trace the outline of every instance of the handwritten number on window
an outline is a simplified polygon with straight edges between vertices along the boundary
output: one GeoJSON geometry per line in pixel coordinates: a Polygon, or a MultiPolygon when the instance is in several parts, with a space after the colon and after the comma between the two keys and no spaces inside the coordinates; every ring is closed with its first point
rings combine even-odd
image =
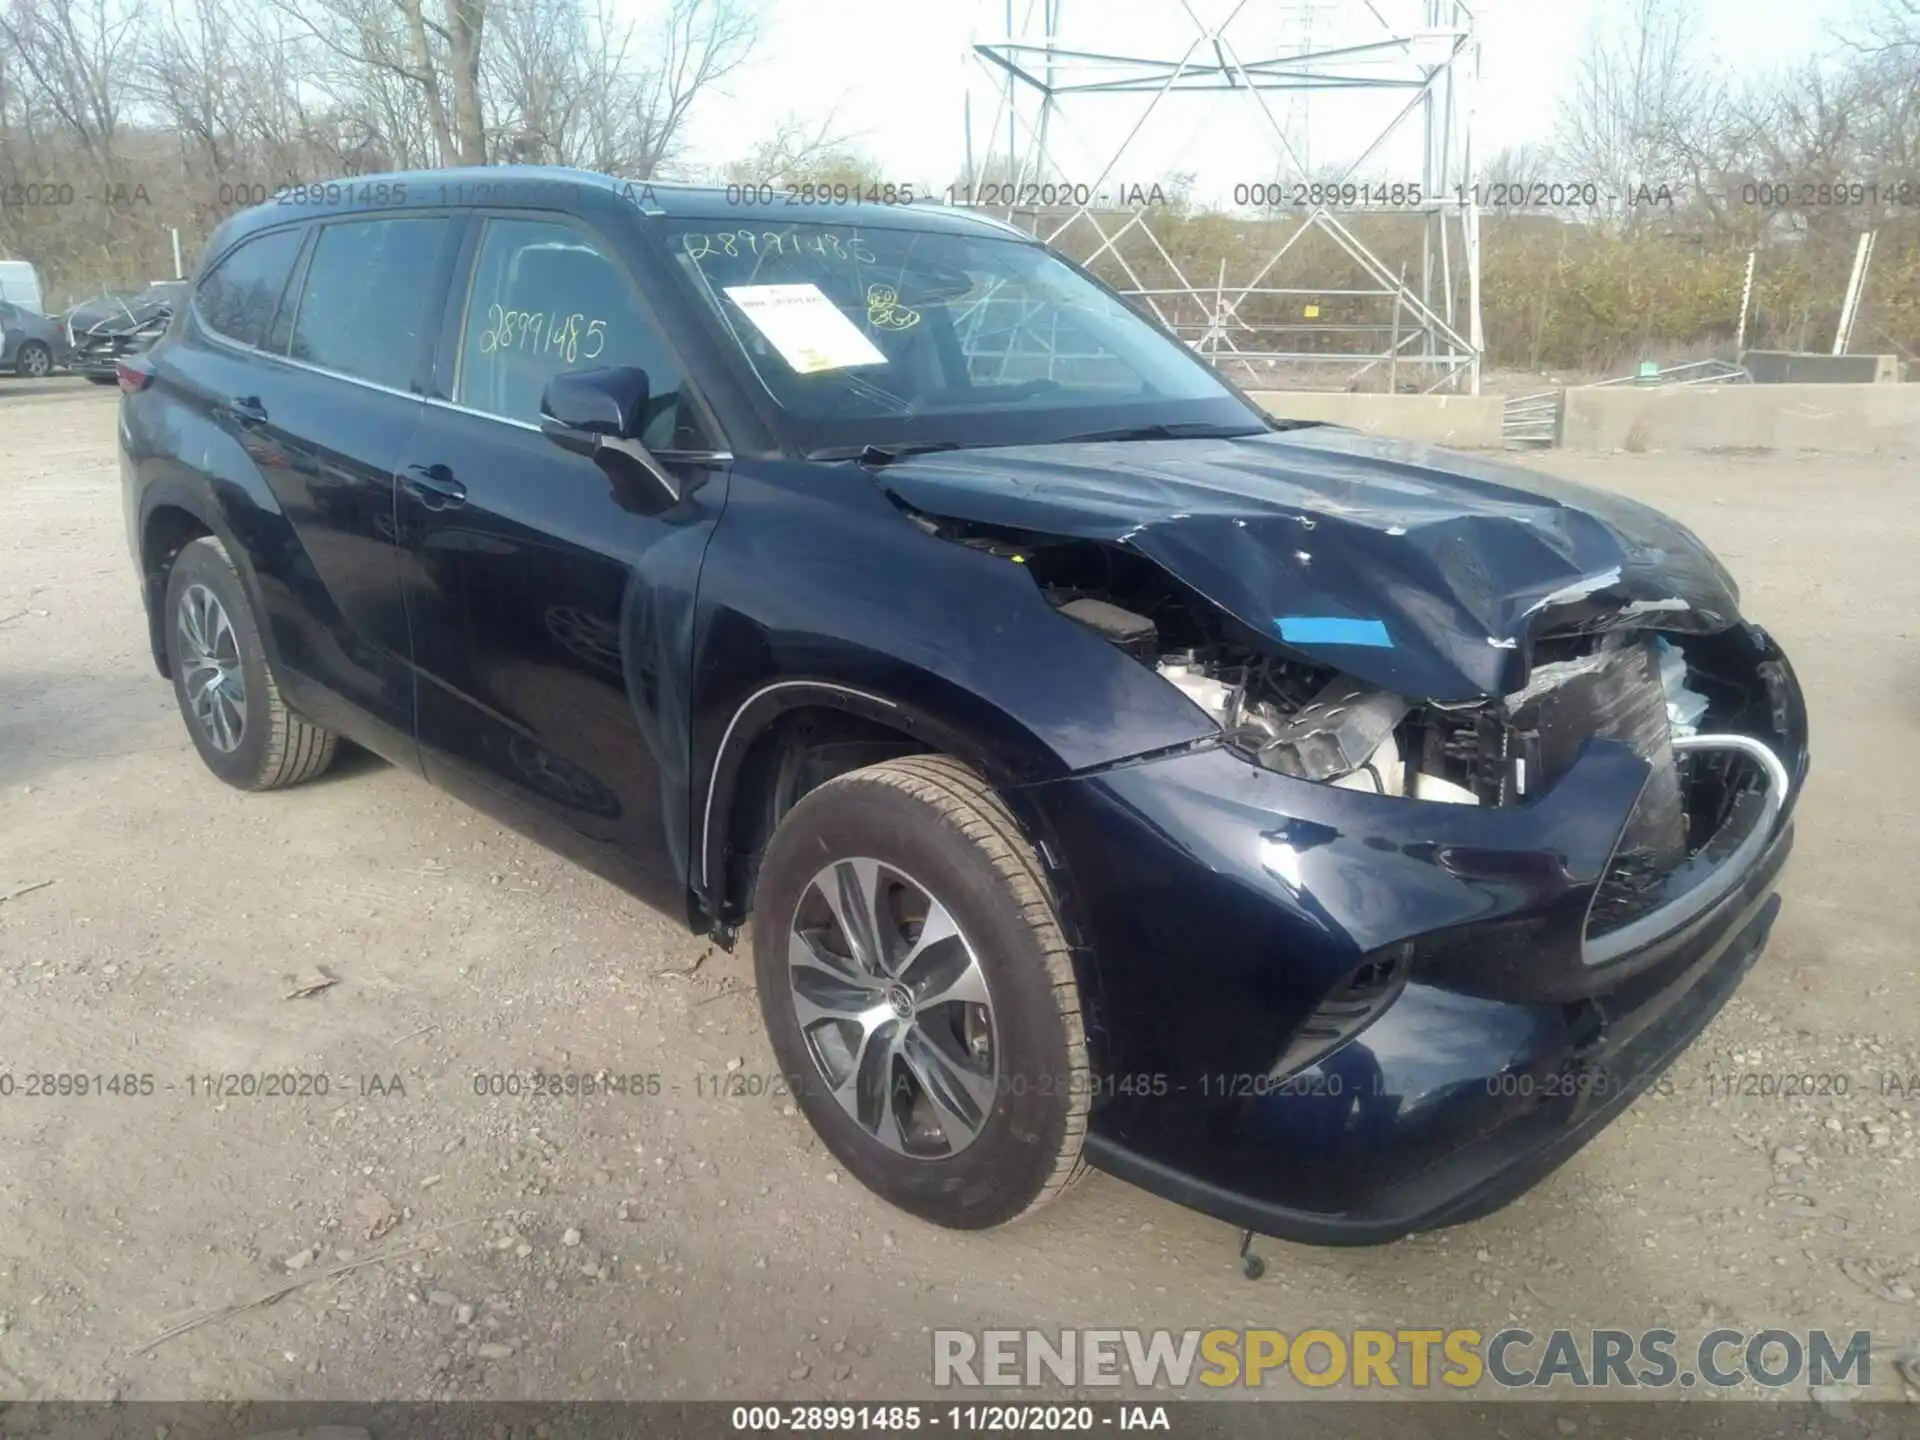
{"type": "Polygon", "coordinates": [[[488,307],[490,326],[480,337],[480,349],[482,354],[492,354],[499,346],[499,329],[504,313],[501,306],[495,304],[488,307]]]}
{"type": "Polygon", "coordinates": [[[604,351],[607,322],[600,319],[589,320],[578,311],[562,316],[559,312],[532,312],[506,309],[496,303],[488,307],[489,326],[479,336],[479,353],[490,355],[506,350],[539,353],[552,352],[567,364],[598,358],[604,351]],[[583,349],[581,343],[584,336],[588,348],[583,349]]]}

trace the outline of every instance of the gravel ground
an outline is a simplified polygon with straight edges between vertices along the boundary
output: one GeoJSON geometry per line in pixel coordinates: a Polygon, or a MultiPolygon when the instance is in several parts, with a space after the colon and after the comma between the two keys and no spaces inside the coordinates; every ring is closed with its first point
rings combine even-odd
{"type": "Polygon", "coordinates": [[[1813,704],[1817,764],[1771,950],[1736,999],[1675,1070],[1672,1095],[1650,1095],[1537,1191],[1487,1221],[1377,1249],[1329,1252],[1266,1242],[1267,1279],[1240,1278],[1230,1229],[1097,1175],[1029,1222],[992,1234],[942,1233],[888,1209],[838,1171],[768,1076],[747,957],[709,949],[619,892],[387,766],[362,757],[306,788],[245,797],[206,774],[147,655],[113,455],[114,393],[74,382],[0,386],[0,1071],[153,1076],[153,1093],[0,1100],[0,1395],[18,1398],[808,1398],[930,1395],[932,1327],[1501,1325],[1872,1330],[1880,1352],[1917,1340],[1916,1092],[1914,793],[1901,783],[1920,737],[1920,567],[1914,563],[1910,468],[1810,456],[1556,455],[1538,462],[1669,507],[1718,548],[1796,661],[1813,704]],[[476,1095],[474,1076],[536,1069],[659,1076],[659,1095],[567,1100],[476,1095]],[[329,1076],[326,1095],[209,1097],[194,1076],[256,1070],[329,1076]],[[1741,1074],[1834,1076],[1815,1095],[1742,1094],[1741,1074]]]}

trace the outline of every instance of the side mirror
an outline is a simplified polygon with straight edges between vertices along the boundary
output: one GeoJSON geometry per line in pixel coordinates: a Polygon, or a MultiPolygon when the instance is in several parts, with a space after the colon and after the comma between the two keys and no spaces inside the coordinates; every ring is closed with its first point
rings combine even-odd
{"type": "MultiPolygon", "coordinates": [[[[651,391],[645,371],[635,367],[603,367],[557,373],[547,382],[541,404],[543,433],[572,450],[588,439],[636,439],[651,391]]],[[[589,444],[581,452],[591,454],[598,444],[589,444]]]]}
{"type": "Polygon", "coordinates": [[[639,367],[621,366],[559,372],[548,380],[541,402],[541,430],[551,441],[570,451],[595,459],[620,488],[625,473],[636,467],[666,494],[668,503],[677,503],[683,494],[681,484],[663,468],[639,440],[651,396],[647,374],[639,367]]]}

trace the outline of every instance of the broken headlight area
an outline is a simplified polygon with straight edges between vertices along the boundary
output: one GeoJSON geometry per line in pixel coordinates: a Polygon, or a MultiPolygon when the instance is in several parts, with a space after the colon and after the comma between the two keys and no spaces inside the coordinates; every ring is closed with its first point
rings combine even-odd
{"type": "Polygon", "coordinates": [[[1740,627],[1714,635],[1679,634],[1589,619],[1574,631],[1532,637],[1528,681],[1510,694],[1467,702],[1437,703],[1400,695],[1284,653],[1134,557],[1097,549],[976,539],[971,542],[1020,561],[1059,613],[1093,630],[1174,685],[1219,725],[1227,744],[1255,765],[1296,778],[1413,801],[1513,807],[1547,791],[1595,738],[1622,743],[1648,764],[1648,778],[1625,824],[1589,915],[1588,940],[1628,931],[1635,921],[1670,903],[1726,861],[1777,814],[1786,789],[1776,755],[1789,738],[1780,686],[1740,627]]]}
{"type": "Polygon", "coordinates": [[[161,282],[134,296],[107,295],[71,308],[65,319],[72,368],[83,372],[110,373],[118,360],[150,349],[167,332],[185,287],[184,282],[161,282]]]}
{"type": "Polygon", "coordinates": [[[138,325],[114,327],[105,325],[76,332],[69,351],[76,362],[88,362],[108,366],[118,359],[140,353],[152,347],[165,333],[170,323],[170,316],[163,316],[138,325]]]}
{"type": "Polygon", "coordinates": [[[1511,808],[1551,788],[1592,740],[1617,741],[1647,763],[1647,779],[1626,818],[1587,912],[1582,948],[1587,965],[1603,965],[1642,950],[1729,894],[1767,846],[1791,785],[1781,754],[1793,743],[1780,680],[1742,649],[1740,632],[1677,639],[1655,633],[1615,630],[1541,641],[1527,684],[1507,696],[1464,705],[1414,702],[1336,674],[1234,652],[1180,651],[1155,666],[1219,720],[1229,744],[1266,769],[1318,782],[1421,801],[1511,808]]]}
{"type": "Polygon", "coordinates": [[[1779,756],[1796,747],[1790,684],[1762,652],[1765,642],[1742,625],[1707,634],[1660,631],[1660,605],[1627,604],[1614,613],[1588,608],[1573,624],[1527,637],[1530,663],[1525,684],[1507,694],[1453,703],[1404,696],[1314,663],[1206,601],[1145,558],[1111,546],[987,532],[919,518],[926,529],[1020,565],[1061,615],[1093,631],[1177,688],[1219,726],[1226,744],[1253,764],[1290,777],[1407,800],[1498,808],[1518,806],[1547,792],[1593,739],[1619,742],[1648,764],[1647,780],[1623,827],[1587,920],[1587,941],[1596,963],[1641,930],[1637,923],[1698,888],[1697,902],[1743,866],[1727,863],[1762,839],[1785,802],[1788,783],[1779,756]]]}

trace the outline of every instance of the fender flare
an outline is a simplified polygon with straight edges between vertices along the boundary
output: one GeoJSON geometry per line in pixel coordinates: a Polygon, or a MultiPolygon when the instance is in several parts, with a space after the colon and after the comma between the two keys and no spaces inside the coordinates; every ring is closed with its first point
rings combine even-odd
{"type": "Polygon", "coordinates": [[[148,622],[150,646],[157,671],[167,677],[163,614],[165,591],[154,583],[159,579],[147,550],[154,512],[164,508],[179,509],[192,517],[221,542],[238,575],[270,662],[278,664],[277,646],[270,627],[263,622],[268,611],[247,548],[239,542],[220,503],[210,489],[182,478],[170,476],[152,482],[141,495],[133,542],[148,622]]]}
{"type": "Polygon", "coordinates": [[[999,786],[1030,778],[1013,774],[1001,753],[976,741],[967,732],[877,689],[821,678],[784,678],[765,682],[750,692],[735,708],[721,736],[702,785],[694,793],[699,807],[691,882],[698,901],[711,907],[717,856],[724,851],[726,829],[742,762],[756,740],[782,715],[798,708],[824,705],[899,729],[980,770],[999,786]]]}
{"type": "MultiPolygon", "coordinates": [[[[762,682],[735,707],[701,786],[695,790],[695,847],[689,868],[690,914],[699,930],[702,911],[713,933],[730,949],[735,925],[723,918],[725,907],[709,879],[726,844],[735,785],[744,759],[757,739],[783,714],[805,707],[826,706],[897,728],[978,770],[992,784],[1039,855],[1051,888],[1083,992],[1097,1016],[1102,988],[1086,928],[1080,919],[1080,898],[1068,872],[1060,865],[1061,848],[1050,838],[1043,813],[1027,801],[1026,787],[1042,776],[1020,770],[1005,751],[982,744],[966,730],[922,709],[889,696],[880,689],[820,678],[793,677],[762,682]]],[[[1089,1043],[1103,1054],[1104,1040],[1097,1023],[1090,1028],[1089,1043]]],[[[1045,751],[1036,739],[1032,756],[1038,760],[1045,751]]],[[[1055,764],[1048,778],[1067,773],[1055,764]]]]}

